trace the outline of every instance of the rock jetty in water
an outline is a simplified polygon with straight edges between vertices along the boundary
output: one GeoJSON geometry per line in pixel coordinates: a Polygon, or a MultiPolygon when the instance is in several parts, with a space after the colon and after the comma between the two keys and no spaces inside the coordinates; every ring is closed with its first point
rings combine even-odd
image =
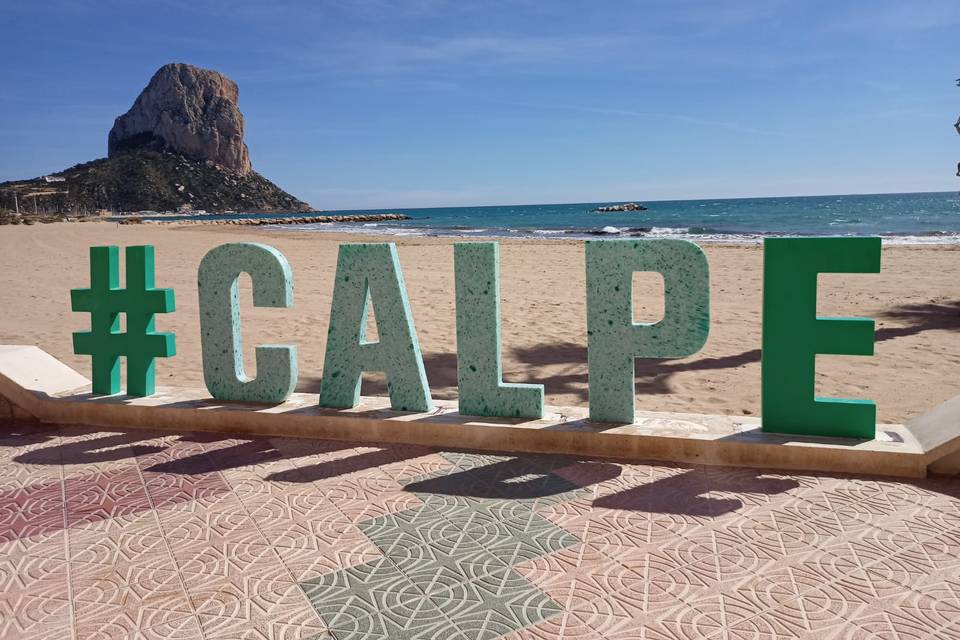
{"type": "Polygon", "coordinates": [[[168,219],[160,220],[149,220],[145,221],[138,217],[133,216],[119,220],[119,224],[138,224],[143,222],[154,223],[175,223],[179,225],[221,225],[244,226],[284,225],[330,223],[376,222],[410,220],[410,216],[402,214],[389,213],[387,214],[363,214],[306,216],[266,218],[236,218],[213,220],[184,220],[172,216],[168,219]]]}
{"type": "Polygon", "coordinates": [[[310,212],[311,206],[289,194],[253,170],[243,137],[244,121],[239,109],[237,84],[220,73],[183,64],[169,64],[160,68],[126,113],[117,118],[108,136],[108,157],[80,164],[64,171],[28,180],[0,183],[0,210],[71,216],[114,212],[191,210],[261,212],[310,212]]]}
{"type": "Polygon", "coordinates": [[[630,202],[631,203],[626,203],[609,206],[598,207],[592,211],[599,213],[620,212],[644,211],[648,209],[641,204],[630,202]]]}

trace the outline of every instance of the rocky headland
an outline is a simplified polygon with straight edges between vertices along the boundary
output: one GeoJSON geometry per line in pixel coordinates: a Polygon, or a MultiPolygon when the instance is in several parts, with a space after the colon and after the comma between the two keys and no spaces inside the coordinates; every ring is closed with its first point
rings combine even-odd
{"type": "Polygon", "coordinates": [[[127,112],[117,118],[108,136],[108,157],[80,164],[62,171],[33,179],[0,183],[0,211],[72,216],[111,212],[162,211],[195,211],[292,212],[309,211],[312,207],[283,190],[253,170],[244,137],[244,120],[238,105],[238,87],[232,80],[217,72],[181,63],[161,66],[127,112]]]}
{"type": "Polygon", "coordinates": [[[251,173],[251,164],[247,147],[243,140],[244,120],[238,105],[239,90],[237,84],[220,73],[183,64],[168,64],[158,70],[127,112],[117,118],[108,136],[108,157],[113,158],[132,150],[150,150],[171,152],[193,160],[208,161],[242,176],[251,173]]]}

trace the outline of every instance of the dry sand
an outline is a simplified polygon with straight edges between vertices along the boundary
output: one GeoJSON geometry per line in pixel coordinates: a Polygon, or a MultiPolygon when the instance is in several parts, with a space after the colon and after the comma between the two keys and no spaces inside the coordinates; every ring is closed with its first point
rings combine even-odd
{"type": "MultiPolygon", "coordinates": [[[[201,386],[202,380],[195,271],[205,252],[223,242],[254,241],[273,245],[289,258],[295,277],[295,306],[291,309],[253,309],[248,281],[242,292],[247,368],[253,373],[253,345],[265,342],[298,344],[300,352],[300,391],[316,392],[319,388],[338,242],[358,239],[343,235],[221,227],[127,225],[99,222],[0,227],[0,344],[35,344],[89,376],[89,358],[72,355],[71,332],[88,328],[88,317],[70,312],[69,289],[88,287],[88,246],[154,244],[157,250],[157,285],[176,289],[177,312],[158,316],[158,330],[176,330],[178,356],[158,361],[158,385],[201,386]]],[[[884,247],[882,274],[821,275],[820,315],[872,316],[879,321],[875,357],[818,356],[818,395],[875,399],[882,422],[900,422],[960,392],[960,247],[884,247]]],[[[583,244],[575,241],[503,241],[500,246],[505,380],[544,383],[549,405],[586,405],[587,389],[583,244]]],[[[759,413],[762,251],[758,246],[704,245],[711,264],[712,321],[709,341],[700,353],[682,360],[640,361],[637,367],[637,406],[644,409],[739,414],[759,413]]],[[[456,397],[455,321],[452,240],[384,238],[397,243],[430,384],[435,398],[456,397]]],[[[653,320],[663,311],[659,278],[645,273],[634,278],[638,320],[653,320]]],[[[364,393],[383,393],[382,379],[365,383],[364,393]]]]}

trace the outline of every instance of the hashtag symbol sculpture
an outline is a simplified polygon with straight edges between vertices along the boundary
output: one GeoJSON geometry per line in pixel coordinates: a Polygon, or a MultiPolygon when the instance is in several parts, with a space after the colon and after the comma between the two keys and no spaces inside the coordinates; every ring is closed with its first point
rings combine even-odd
{"type": "Polygon", "coordinates": [[[127,371],[127,394],[134,396],[149,396],[155,392],[155,358],[175,356],[175,337],[173,333],[156,333],[155,328],[155,313],[170,313],[175,310],[174,290],[154,288],[154,246],[131,246],[126,248],[126,289],[119,288],[119,248],[115,246],[90,247],[90,289],[71,289],[72,311],[91,313],[91,331],[73,333],[73,345],[75,354],[92,356],[93,394],[110,395],[120,392],[120,356],[126,357],[127,371]],[[126,333],[120,331],[120,313],[126,313],[126,333]]]}

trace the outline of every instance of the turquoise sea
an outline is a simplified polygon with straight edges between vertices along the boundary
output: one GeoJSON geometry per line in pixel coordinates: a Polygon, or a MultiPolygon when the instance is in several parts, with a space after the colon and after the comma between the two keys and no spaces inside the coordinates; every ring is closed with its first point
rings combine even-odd
{"type": "Polygon", "coordinates": [[[408,214],[412,219],[407,221],[359,224],[309,224],[276,226],[291,232],[320,232],[343,231],[404,236],[423,236],[572,238],[607,237],[681,237],[701,241],[752,242],[766,235],[880,235],[895,243],[960,243],[960,195],[956,192],[884,194],[700,200],[638,201],[648,207],[648,211],[615,213],[594,213],[591,209],[613,203],[541,204],[500,206],[331,211],[320,213],[339,214],[390,212],[408,214]]]}

